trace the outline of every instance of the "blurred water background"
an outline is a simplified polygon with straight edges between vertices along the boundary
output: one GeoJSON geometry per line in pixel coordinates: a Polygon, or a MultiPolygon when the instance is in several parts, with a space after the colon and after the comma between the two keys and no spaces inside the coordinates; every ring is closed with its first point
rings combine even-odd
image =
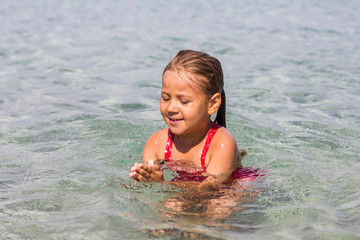
{"type": "Polygon", "coordinates": [[[360,210],[360,3],[356,0],[303,1],[299,0],[251,1],[166,1],[80,0],[48,1],[0,0],[0,239],[177,239],[181,238],[208,239],[360,239],[360,210]],[[173,198],[179,194],[177,188],[159,184],[135,184],[128,178],[130,166],[141,160],[142,149],[149,135],[164,126],[159,110],[159,103],[162,69],[179,49],[185,48],[204,51],[218,58],[223,65],[227,98],[227,123],[240,148],[249,151],[242,164],[269,171],[266,179],[253,183],[252,189],[247,191],[252,197],[238,197],[230,204],[228,199],[209,198],[220,209],[229,202],[232,211],[215,216],[210,214],[198,215],[202,208],[206,199],[180,199],[195,208],[191,210],[181,207],[177,210],[171,209],[178,201],[173,198]]]}

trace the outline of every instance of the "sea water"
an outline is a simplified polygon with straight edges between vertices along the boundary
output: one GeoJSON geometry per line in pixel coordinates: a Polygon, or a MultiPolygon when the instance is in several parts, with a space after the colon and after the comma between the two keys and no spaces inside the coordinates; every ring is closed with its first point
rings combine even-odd
{"type": "Polygon", "coordinates": [[[171,1],[121,1],[109,0],[20,1],[1,0],[0,8],[0,239],[177,239],[182,238],[207,239],[360,239],[360,149],[360,4],[357,0],[301,1],[171,1]],[[248,151],[242,165],[262,169],[267,175],[252,182],[240,182],[225,191],[203,193],[156,183],[135,183],[129,179],[129,168],[141,160],[142,150],[147,139],[152,133],[164,127],[159,110],[162,69],[179,49],[186,48],[204,51],[218,58],[223,66],[227,99],[227,127],[235,137],[240,149],[248,151]]]}

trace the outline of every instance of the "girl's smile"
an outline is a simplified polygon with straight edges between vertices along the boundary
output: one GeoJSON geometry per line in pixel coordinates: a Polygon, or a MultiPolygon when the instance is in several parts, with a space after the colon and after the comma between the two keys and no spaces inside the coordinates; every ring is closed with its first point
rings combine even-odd
{"type": "Polygon", "coordinates": [[[184,120],[182,119],[169,118],[169,120],[171,124],[171,125],[175,125],[181,123],[179,122],[184,120]]]}

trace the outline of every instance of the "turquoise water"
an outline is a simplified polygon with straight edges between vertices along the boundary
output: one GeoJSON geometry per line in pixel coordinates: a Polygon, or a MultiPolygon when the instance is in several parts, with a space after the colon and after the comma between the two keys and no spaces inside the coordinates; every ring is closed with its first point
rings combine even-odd
{"type": "Polygon", "coordinates": [[[0,239],[177,239],[181,238],[208,239],[360,239],[360,149],[360,6],[357,0],[341,1],[181,1],[22,1],[2,0],[0,7],[0,239]],[[226,191],[214,193],[195,193],[160,184],[136,184],[129,180],[129,168],[140,160],[143,147],[149,135],[164,126],[158,109],[161,73],[168,60],[183,48],[206,51],[219,59],[224,67],[228,126],[241,148],[248,151],[243,164],[268,171],[268,176],[251,183],[239,183],[226,191]]]}

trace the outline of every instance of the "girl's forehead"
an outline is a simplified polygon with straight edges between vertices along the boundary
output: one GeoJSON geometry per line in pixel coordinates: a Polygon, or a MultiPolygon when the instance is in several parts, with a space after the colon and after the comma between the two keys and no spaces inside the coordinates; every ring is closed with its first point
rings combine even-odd
{"type": "Polygon", "coordinates": [[[200,92],[198,91],[204,92],[204,91],[201,86],[201,81],[204,81],[201,77],[191,73],[184,71],[175,72],[177,71],[166,71],[163,76],[162,83],[163,87],[169,85],[175,87],[182,88],[187,89],[185,88],[190,88],[194,90],[196,92],[200,92]]]}

